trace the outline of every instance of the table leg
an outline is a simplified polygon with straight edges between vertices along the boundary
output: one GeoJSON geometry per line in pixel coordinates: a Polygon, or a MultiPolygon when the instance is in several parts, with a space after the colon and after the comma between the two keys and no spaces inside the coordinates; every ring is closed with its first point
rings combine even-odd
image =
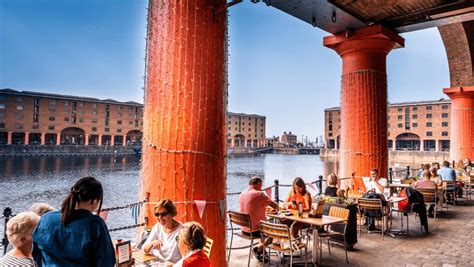
{"type": "Polygon", "coordinates": [[[319,260],[320,260],[318,255],[319,253],[319,240],[318,229],[317,227],[313,227],[313,245],[312,260],[314,264],[320,264],[319,260]]]}

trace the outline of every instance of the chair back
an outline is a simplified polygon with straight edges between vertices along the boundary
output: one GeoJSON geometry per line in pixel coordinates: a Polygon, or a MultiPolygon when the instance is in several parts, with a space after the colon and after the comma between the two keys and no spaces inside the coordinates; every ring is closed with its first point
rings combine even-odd
{"type": "Polygon", "coordinates": [[[363,198],[359,198],[357,201],[358,205],[360,209],[369,210],[381,210],[383,209],[382,204],[382,200],[380,199],[373,199],[363,198]]]}
{"type": "Polygon", "coordinates": [[[260,228],[261,234],[263,239],[270,238],[282,240],[291,240],[290,235],[290,231],[288,225],[284,224],[277,224],[271,223],[264,221],[260,221],[260,228]]]}
{"type": "Polygon", "coordinates": [[[437,191],[436,189],[417,189],[423,196],[424,202],[427,203],[434,203],[436,199],[437,191]]]}
{"type": "Polygon", "coordinates": [[[455,181],[447,180],[443,180],[443,182],[445,186],[445,187],[449,189],[450,188],[454,188],[455,186],[455,181]]]}
{"type": "Polygon", "coordinates": [[[206,257],[210,257],[211,249],[212,249],[213,241],[211,238],[207,237],[205,247],[204,245],[203,252],[208,256],[206,257]]]}
{"type": "Polygon", "coordinates": [[[349,217],[349,210],[344,208],[333,206],[332,206],[329,211],[329,216],[335,217],[343,219],[347,221],[349,217]]]}
{"type": "Polygon", "coordinates": [[[243,213],[235,211],[229,211],[229,219],[232,225],[233,224],[234,224],[251,229],[252,229],[251,218],[250,220],[250,215],[246,213],[243,213]]]}

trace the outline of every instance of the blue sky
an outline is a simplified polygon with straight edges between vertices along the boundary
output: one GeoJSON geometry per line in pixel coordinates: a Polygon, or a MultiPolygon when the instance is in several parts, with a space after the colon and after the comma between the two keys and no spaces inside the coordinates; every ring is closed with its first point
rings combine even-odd
{"type": "MultiPolygon", "coordinates": [[[[112,98],[123,101],[133,100],[142,103],[143,96],[144,50],[147,0],[0,0],[0,88],[89,96],[103,99],[112,98]]],[[[280,135],[284,131],[293,131],[300,139],[303,134],[312,140],[324,132],[323,109],[339,105],[340,91],[341,60],[335,52],[322,46],[322,38],[328,34],[280,11],[262,3],[253,4],[247,0],[230,8],[229,17],[229,110],[235,112],[254,113],[267,116],[267,136],[280,135]]],[[[390,102],[430,100],[446,97],[442,92],[442,87],[449,87],[449,73],[445,50],[436,28],[402,35],[406,40],[406,47],[392,51],[388,57],[388,82],[390,102]]]]}

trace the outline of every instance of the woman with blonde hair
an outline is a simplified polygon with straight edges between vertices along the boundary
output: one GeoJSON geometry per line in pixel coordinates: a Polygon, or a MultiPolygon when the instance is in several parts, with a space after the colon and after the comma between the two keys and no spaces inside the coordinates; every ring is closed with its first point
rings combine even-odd
{"type": "Polygon", "coordinates": [[[37,266],[32,255],[32,247],[33,243],[32,236],[33,231],[41,218],[36,213],[29,211],[26,212],[21,212],[9,220],[6,227],[6,233],[8,241],[13,245],[13,249],[3,256],[0,260],[0,266],[37,266]]]}
{"type": "Polygon", "coordinates": [[[336,197],[337,195],[338,187],[338,178],[336,174],[335,173],[331,173],[327,178],[327,183],[328,185],[325,190],[325,195],[327,196],[336,197]]]}
{"type": "Polygon", "coordinates": [[[173,266],[178,267],[210,267],[210,263],[209,259],[202,249],[203,249],[206,243],[207,238],[202,227],[199,223],[195,222],[186,222],[183,226],[178,237],[178,246],[180,252],[184,257],[173,266]]]}
{"type": "Polygon", "coordinates": [[[177,214],[177,210],[173,202],[169,199],[165,199],[158,202],[154,208],[154,213],[158,220],[142,248],[145,253],[150,253],[158,257],[159,262],[169,262],[176,263],[181,257],[176,240],[179,233],[182,228],[182,224],[174,219],[177,214]]]}

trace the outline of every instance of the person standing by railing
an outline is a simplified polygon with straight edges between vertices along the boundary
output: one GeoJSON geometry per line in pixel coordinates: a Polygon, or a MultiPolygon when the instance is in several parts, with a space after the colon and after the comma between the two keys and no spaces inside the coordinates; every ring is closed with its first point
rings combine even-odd
{"type": "Polygon", "coordinates": [[[43,215],[33,234],[34,247],[33,251],[33,255],[36,261],[39,266],[97,266],[110,267],[115,265],[115,251],[105,222],[99,216],[92,214],[100,211],[103,199],[103,191],[101,183],[93,177],[84,177],[76,182],[69,192],[61,207],[61,211],[49,212],[43,215]]]}

